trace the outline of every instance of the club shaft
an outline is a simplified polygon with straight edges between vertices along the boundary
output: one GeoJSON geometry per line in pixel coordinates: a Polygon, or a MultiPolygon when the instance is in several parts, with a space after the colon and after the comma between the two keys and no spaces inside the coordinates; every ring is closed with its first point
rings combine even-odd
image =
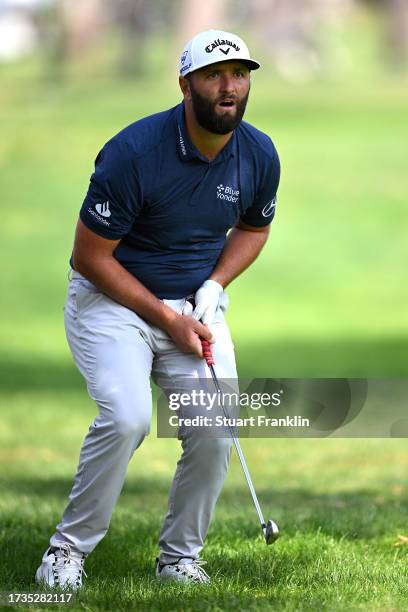
{"type": "MultiPolygon", "coordinates": [[[[262,528],[265,529],[266,525],[264,519],[250,475],[246,463],[238,438],[235,435],[233,428],[229,424],[228,426],[232,438],[249,488],[262,528]]],[[[227,419],[230,418],[222,400],[222,392],[213,365],[209,365],[210,370],[216,390],[220,398],[223,411],[227,419]]]]}

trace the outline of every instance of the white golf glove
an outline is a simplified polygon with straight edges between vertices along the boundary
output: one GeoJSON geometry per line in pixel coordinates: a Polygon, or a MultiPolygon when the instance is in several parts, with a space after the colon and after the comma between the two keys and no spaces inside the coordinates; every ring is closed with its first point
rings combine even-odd
{"type": "Polygon", "coordinates": [[[197,320],[201,320],[204,324],[209,325],[214,321],[216,312],[219,306],[224,312],[228,307],[228,298],[221,285],[215,281],[207,280],[203,284],[198,290],[195,295],[195,308],[192,313],[192,309],[191,304],[187,301],[182,314],[191,314],[197,320]]]}

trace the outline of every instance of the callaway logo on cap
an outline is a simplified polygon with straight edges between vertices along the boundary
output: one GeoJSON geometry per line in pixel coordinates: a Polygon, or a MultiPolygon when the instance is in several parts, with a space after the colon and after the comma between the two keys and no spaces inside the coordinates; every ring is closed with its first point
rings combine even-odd
{"type": "Polygon", "coordinates": [[[247,65],[252,70],[259,69],[260,63],[250,58],[250,54],[248,48],[242,39],[235,34],[219,30],[208,30],[198,34],[188,42],[180,57],[179,70],[180,75],[183,76],[191,72],[201,68],[221,61],[232,60],[238,60],[247,65]]]}

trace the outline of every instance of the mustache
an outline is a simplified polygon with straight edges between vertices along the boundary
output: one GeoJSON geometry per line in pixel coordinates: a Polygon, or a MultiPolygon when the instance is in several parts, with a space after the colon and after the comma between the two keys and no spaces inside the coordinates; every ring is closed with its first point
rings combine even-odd
{"type": "Polygon", "coordinates": [[[220,96],[216,101],[215,103],[226,102],[224,101],[232,102],[236,103],[243,99],[236,95],[223,95],[225,96],[220,96]]]}
{"type": "Polygon", "coordinates": [[[197,120],[200,125],[209,132],[215,134],[226,134],[234,130],[240,123],[245,112],[249,94],[249,87],[246,94],[242,96],[238,95],[237,92],[225,92],[220,93],[212,100],[201,95],[198,92],[194,87],[193,83],[190,83],[193,109],[197,120]],[[230,103],[225,107],[234,107],[234,112],[220,112],[216,105],[227,101],[230,103]]]}

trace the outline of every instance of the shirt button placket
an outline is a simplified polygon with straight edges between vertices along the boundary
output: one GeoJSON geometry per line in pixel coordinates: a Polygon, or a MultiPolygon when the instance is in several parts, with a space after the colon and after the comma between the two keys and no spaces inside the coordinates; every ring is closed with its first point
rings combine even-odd
{"type": "Polygon", "coordinates": [[[206,179],[210,171],[211,165],[212,164],[208,163],[207,162],[205,170],[203,173],[201,178],[192,195],[190,200],[189,205],[192,206],[196,205],[201,199],[202,193],[205,188],[206,179]]]}

